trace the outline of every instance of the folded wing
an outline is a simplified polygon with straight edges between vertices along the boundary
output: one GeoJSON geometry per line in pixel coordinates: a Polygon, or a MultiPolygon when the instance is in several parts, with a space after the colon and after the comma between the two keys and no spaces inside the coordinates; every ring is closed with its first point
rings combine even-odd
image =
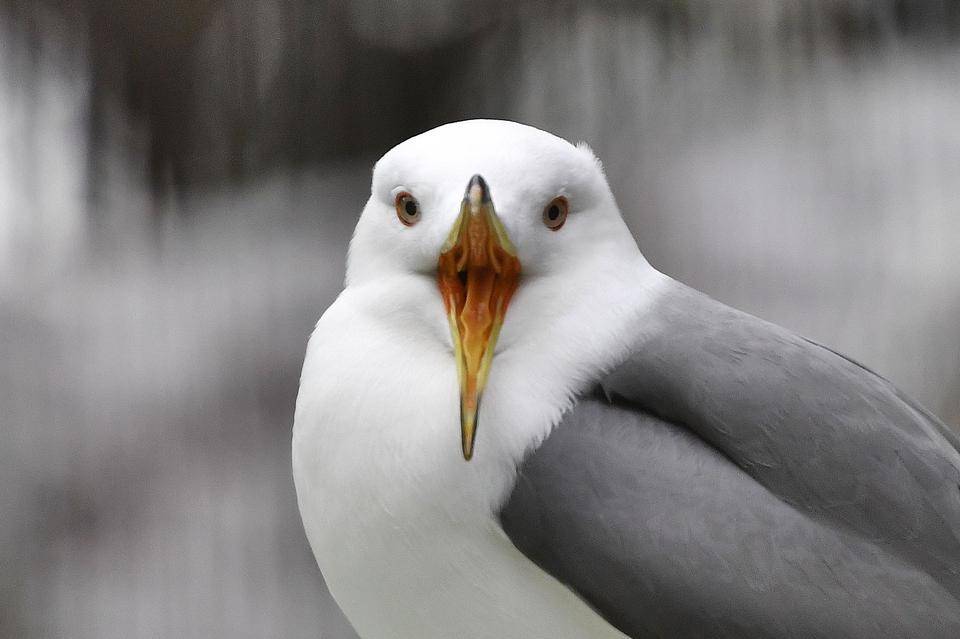
{"type": "Polygon", "coordinates": [[[500,515],[505,531],[524,553],[579,594],[631,637],[960,637],[960,456],[957,439],[943,424],[898,393],[888,382],[838,354],[677,284],[660,302],[626,361],[601,382],[602,393],[583,398],[546,441],[521,467],[517,485],[500,515]]]}

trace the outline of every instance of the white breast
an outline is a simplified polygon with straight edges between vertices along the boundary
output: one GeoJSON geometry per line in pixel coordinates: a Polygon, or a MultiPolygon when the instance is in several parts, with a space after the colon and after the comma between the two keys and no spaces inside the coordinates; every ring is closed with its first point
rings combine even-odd
{"type": "MultiPolygon", "coordinates": [[[[505,638],[623,637],[575,595],[524,557],[501,531],[494,512],[514,481],[516,464],[525,447],[541,442],[563,407],[563,396],[541,379],[521,374],[522,354],[505,352],[497,356],[481,408],[476,457],[467,464],[459,453],[458,383],[451,353],[437,333],[445,330],[441,313],[436,324],[399,332],[382,317],[403,322],[403,313],[370,312],[397,303],[388,291],[347,290],[321,319],[308,347],[295,420],[293,465],[299,503],[308,538],[331,593],[364,639],[505,638]]],[[[437,303],[429,281],[423,284],[424,303],[437,303]]]]}

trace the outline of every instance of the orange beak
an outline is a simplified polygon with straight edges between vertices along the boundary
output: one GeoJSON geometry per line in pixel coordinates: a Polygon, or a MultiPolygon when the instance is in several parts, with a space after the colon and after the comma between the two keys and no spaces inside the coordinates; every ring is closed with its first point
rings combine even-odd
{"type": "Polygon", "coordinates": [[[488,376],[495,346],[509,302],[519,282],[520,266],[516,251],[494,209],[486,183],[480,175],[474,175],[468,184],[459,215],[440,253],[438,265],[438,284],[446,309],[453,342],[460,386],[462,451],[465,461],[472,458],[476,434],[479,405],[488,376]]]}

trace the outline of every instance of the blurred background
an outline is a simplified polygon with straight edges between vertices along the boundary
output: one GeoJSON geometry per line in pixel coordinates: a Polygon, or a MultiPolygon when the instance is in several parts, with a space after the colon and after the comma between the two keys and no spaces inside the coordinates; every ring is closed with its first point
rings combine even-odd
{"type": "Polygon", "coordinates": [[[478,116],[515,119],[591,144],[601,158],[629,224],[647,258],[661,270],[725,301],[849,354],[889,378],[955,427],[960,421],[960,3],[950,0],[668,0],[549,3],[530,0],[405,1],[211,0],[0,0],[0,637],[353,637],[350,627],[327,595],[302,531],[288,462],[293,409],[305,341],[317,317],[340,290],[349,233],[368,194],[371,163],[395,143],[441,123],[478,116]]]}

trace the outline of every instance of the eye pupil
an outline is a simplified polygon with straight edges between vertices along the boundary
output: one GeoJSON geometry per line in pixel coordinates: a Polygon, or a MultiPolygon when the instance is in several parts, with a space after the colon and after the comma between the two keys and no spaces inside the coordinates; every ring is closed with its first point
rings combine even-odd
{"type": "Polygon", "coordinates": [[[558,196],[548,203],[542,211],[542,218],[543,222],[550,230],[555,231],[559,230],[564,224],[569,212],[569,203],[566,198],[562,196],[558,196]]]}
{"type": "Polygon", "coordinates": [[[419,221],[420,213],[419,203],[415,197],[408,192],[403,191],[396,194],[395,199],[395,208],[398,219],[405,226],[412,226],[419,221]]]}

